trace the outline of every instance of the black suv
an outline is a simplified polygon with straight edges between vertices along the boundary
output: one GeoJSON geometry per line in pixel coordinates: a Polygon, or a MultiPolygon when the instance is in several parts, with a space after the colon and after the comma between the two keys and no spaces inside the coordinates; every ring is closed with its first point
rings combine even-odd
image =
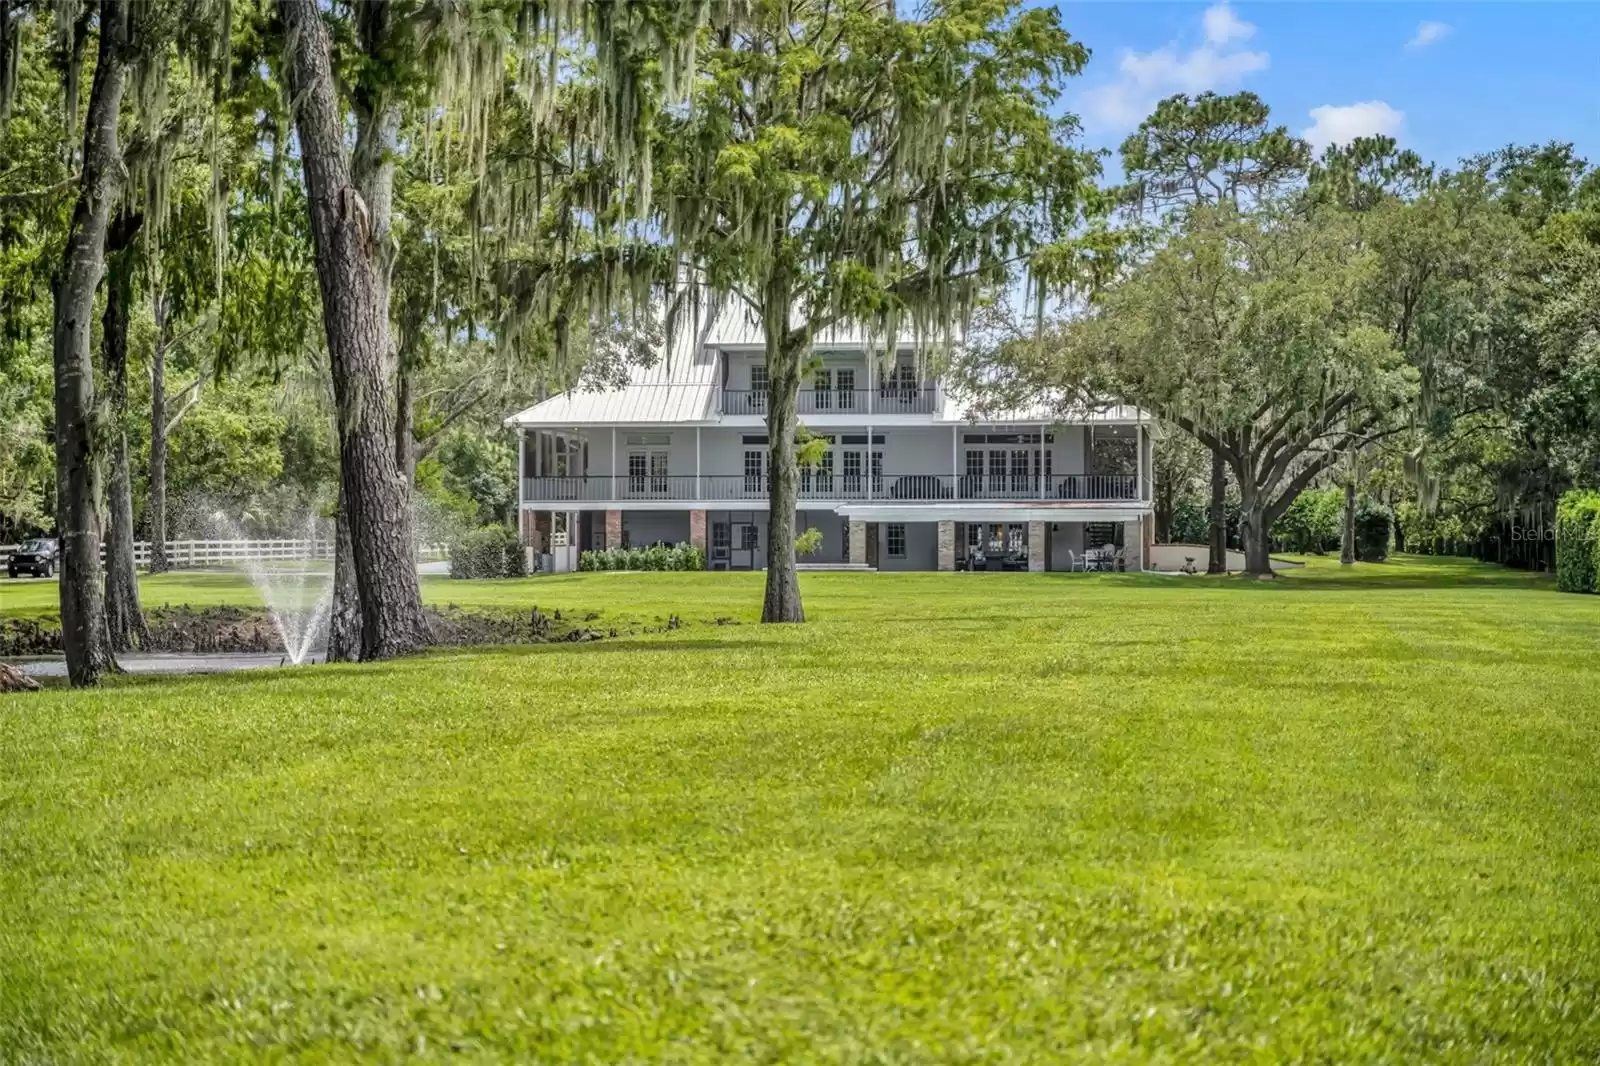
{"type": "Polygon", "coordinates": [[[58,542],[51,539],[37,538],[24,543],[10,556],[7,567],[10,577],[14,579],[21,573],[29,573],[37,577],[51,577],[59,555],[58,542]]]}

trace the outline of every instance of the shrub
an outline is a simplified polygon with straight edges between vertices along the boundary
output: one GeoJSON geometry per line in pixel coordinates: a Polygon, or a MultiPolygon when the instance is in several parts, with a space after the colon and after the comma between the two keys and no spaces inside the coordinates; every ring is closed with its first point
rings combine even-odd
{"type": "Polygon", "coordinates": [[[659,544],[648,547],[617,548],[582,552],[579,561],[579,570],[592,572],[615,571],[696,571],[704,570],[704,553],[686,542],[672,546],[659,544]]]}
{"type": "Polygon", "coordinates": [[[811,526],[795,538],[794,549],[798,555],[811,556],[820,551],[823,543],[822,531],[811,526]]]}
{"type": "Polygon", "coordinates": [[[1273,525],[1271,533],[1274,540],[1286,541],[1293,551],[1320,554],[1338,547],[1340,538],[1343,513],[1343,490],[1336,488],[1320,490],[1310,490],[1300,493],[1273,525]]]}
{"type": "Polygon", "coordinates": [[[1556,573],[1558,590],[1591,594],[1597,590],[1597,573],[1600,569],[1600,492],[1592,490],[1572,490],[1563,494],[1558,503],[1556,513],[1556,573]]]}
{"type": "Polygon", "coordinates": [[[514,531],[508,527],[496,524],[482,527],[457,537],[450,549],[450,573],[453,578],[466,579],[522,577],[526,573],[524,552],[514,531]]]}
{"type": "Polygon", "coordinates": [[[1355,554],[1358,561],[1369,562],[1382,562],[1386,560],[1389,550],[1393,526],[1393,515],[1389,508],[1370,500],[1366,500],[1359,504],[1355,517],[1355,554]]]}

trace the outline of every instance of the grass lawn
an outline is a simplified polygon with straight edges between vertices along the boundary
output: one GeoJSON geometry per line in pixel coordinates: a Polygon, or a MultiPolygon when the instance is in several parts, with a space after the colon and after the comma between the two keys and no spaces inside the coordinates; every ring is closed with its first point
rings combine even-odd
{"type": "MultiPolygon", "coordinates": [[[[1589,1061],[1600,1056],[1600,599],[1555,594],[1549,581],[1455,561],[1413,559],[1346,574],[1323,560],[1276,583],[1122,575],[805,575],[808,626],[756,627],[760,575],[591,574],[505,583],[426,582],[429,600],[600,612],[599,625],[682,616],[684,628],[614,642],[436,654],[402,663],[116,683],[99,692],[0,697],[0,1062],[430,1059],[558,1062],[1589,1061]]],[[[170,576],[148,582],[144,601],[250,602],[229,579],[170,576]]],[[[0,612],[49,614],[54,587],[0,584],[0,612]]]]}

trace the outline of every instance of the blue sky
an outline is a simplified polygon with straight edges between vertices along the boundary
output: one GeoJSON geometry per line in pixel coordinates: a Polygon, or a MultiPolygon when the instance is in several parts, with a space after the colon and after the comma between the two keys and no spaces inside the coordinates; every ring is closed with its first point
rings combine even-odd
{"type": "Polygon", "coordinates": [[[1177,92],[1252,90],[1271,107],[1274,120],[1318,146],[1363,133],[1387,132],[1431,162],[1450,167],[1462,156],[1516,142],[1571,141],[1592,164],[1600,160],[1600,3],[1214,3],[1084,3],[1061,0],[1065,26],[1094,52],[1088,68],[1069,89],[1066,105],[1083,119],[1087,144],[1114,149],[1158,99],[1177,92]]]}

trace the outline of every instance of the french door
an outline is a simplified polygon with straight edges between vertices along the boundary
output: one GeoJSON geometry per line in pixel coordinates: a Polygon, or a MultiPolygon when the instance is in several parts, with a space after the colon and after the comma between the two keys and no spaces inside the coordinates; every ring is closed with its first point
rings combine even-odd
{"type": "Polygon", "coordinates": [[[628,493],[633,496],[666,496],[669,490],[668,463],[668,451],[635,451],[628,455],[628,493]]]}

